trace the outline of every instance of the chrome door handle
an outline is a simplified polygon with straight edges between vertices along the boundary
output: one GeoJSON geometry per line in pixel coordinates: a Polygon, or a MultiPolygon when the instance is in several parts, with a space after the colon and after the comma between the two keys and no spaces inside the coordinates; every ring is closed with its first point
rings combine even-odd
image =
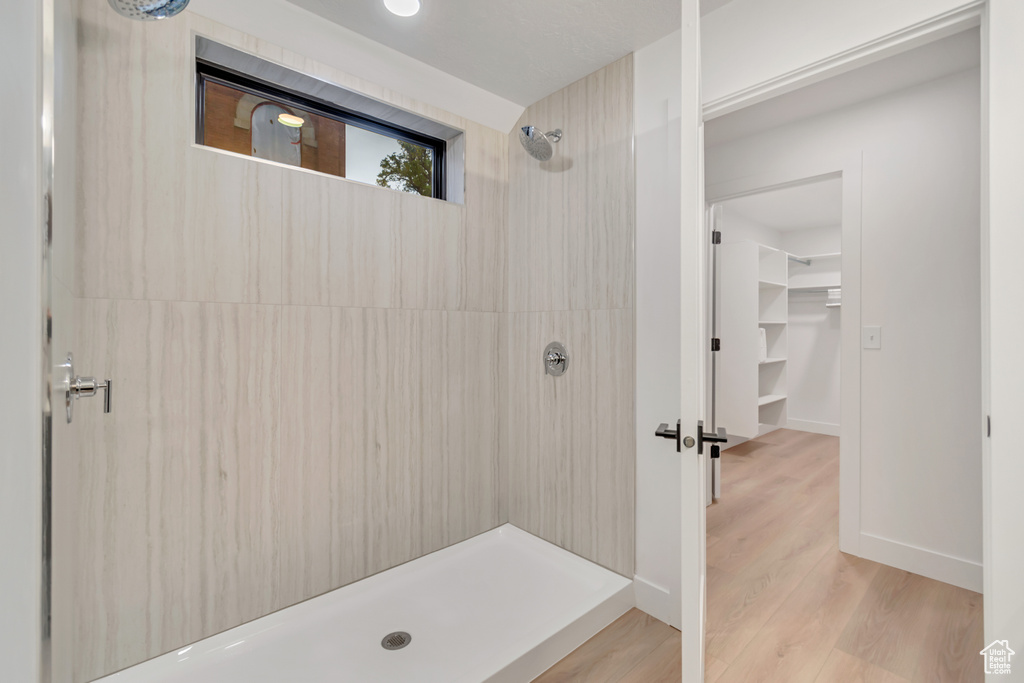
{"type": "Polygon", "coordinates": [[[112,380],[108,378],[101,382],[92,377],[81,377],[74,374],[73,357],[69,352],[65,364],[61,366],[65,372],[66,392],[65,390],[67,423],[72,423],[74,401],[81,398],[89,398],[95,396],[98,391],[102,390],[104,394],[103,412],[107,414],[111,413],[112,387],[112,380]]]}

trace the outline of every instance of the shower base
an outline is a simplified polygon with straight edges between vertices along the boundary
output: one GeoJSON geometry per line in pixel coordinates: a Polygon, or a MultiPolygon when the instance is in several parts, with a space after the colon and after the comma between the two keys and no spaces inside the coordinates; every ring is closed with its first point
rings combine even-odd
{"type": "Polygon", "coordinates": [[[532,680],[634,605],[631,581],[507,524],[484,534],[101,679],[109,683],[339,683],[524,683],[532,680]],[[407,632],[410,642],[398,649],[384,649],[381,641],[394,632],[407,632]]]}

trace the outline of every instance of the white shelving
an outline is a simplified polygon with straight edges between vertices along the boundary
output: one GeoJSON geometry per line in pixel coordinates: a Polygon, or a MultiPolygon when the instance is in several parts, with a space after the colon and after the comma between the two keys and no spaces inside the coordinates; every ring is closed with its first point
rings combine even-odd
{"type": "Polygon", "coordinates": [[[790,261],[789,266],[788,285],[789,291],[796,293],[802,291],[841,288],[841,253],[831,253],[794,257],[804,262],[790,261]]]}
{"type": "Polygon", "coordinates": [[[720,322],[722,349],[718,354],[718,420],[732,435],[751,438],[786,424],[788,317],[788,253],[752,242],[723,243],[720,248],[720,322]],[[759,363],[760,328],[765,330],[768,359],[759,363]]]}
{"type": "Polygon", "coordinates": [[[841,252],[831,252],[829,253],[796,256],[798,255],[793,255],[793,259],[798,259],[804,261],[811,261],[811,266],[815,260],[832,259],[836,259],[841,258],[841,252]]]}

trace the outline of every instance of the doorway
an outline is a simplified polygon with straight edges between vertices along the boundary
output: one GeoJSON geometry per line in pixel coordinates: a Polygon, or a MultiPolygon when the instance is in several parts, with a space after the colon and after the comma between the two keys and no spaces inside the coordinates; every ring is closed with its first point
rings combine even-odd
{"type": "MultiPolygon", "coordinates": [[[[732,266],[759,288],[731,294],[722,281],[722,308],[730,298],[757,310],[759,330],[747,326],[733,343],[722,319],[719,393],[728,394],[722,382],[733,382],[746,398],[728,406],[719,400],[717,425],[747,440],[724,452],[714,505],[708,509],[706,680],[831,680],[828,673],[860,666],[869,680],[887,675],[909,680],[974,680],[981,645],[981,450],[974,433],[958,433],[937,416],[980,413],[980,205],[978,33],[973,29],[707,124],[707,201],[720,205],[726,224],[730,201],[756,202],[758,196],[832,178],[841,184],[840,282],[811,279],[814,258],[791,262],[786,283],[761,266],[779,257],[826,256],[787,248],[755,225],[733,227],[747,247],[728,248],[730,237],[723,229],[722,243],[743,265],[732,266]],[[788,315],[811,313],[815,296],[838,297],[841,358],[839,445],[825,427],[828,399],[817,396],[818,417],[794,415],[795,348],[805,345],[788,315]],[[765,329],[765,360],[776,368],[727,369],[726,350],[760,354],[760,329],[765,329]],[[829,492],[829,451],[837,453],[839,501],[829,492]],[[783,288],[804,276],[807,290],[781,296],[783,288]],[[748,468],[730,489],[730,469],[748,468]],[[885,73],[901,73],[902,82],[886,81],[885,73]],[[864,624],[891,621],[871,633],[864,624]],[[961,62],[949,55],[975,56],[961,62]],[[928,71],[940,63],[947,72],[928,71]]],[[[828,372],[817,366],[809,379],[828,386],[828,372]]]]}

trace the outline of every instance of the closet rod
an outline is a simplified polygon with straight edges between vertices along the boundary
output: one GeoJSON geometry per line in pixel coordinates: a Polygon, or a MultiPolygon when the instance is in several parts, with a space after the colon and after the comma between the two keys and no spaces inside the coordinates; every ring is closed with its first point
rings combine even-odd
{"type": "Polygon", "coordinates": [[[790,288],[789,291],[791,293],[827,293],[833,290],[841,290],[841,287],[825,287],[821,288],[790,288]]]}
{"type": "Polygon", "coordinates": [[[810,266],[812,262],[811,259],[802,259],[798,257],[792,255],[788,255],[788,260],[794,262],[809,266],[810,266]]]}

